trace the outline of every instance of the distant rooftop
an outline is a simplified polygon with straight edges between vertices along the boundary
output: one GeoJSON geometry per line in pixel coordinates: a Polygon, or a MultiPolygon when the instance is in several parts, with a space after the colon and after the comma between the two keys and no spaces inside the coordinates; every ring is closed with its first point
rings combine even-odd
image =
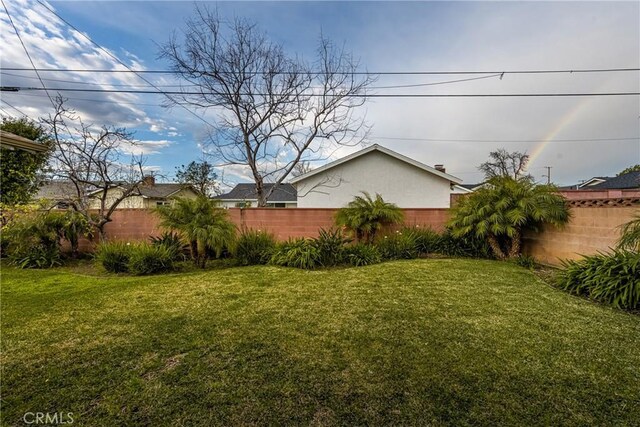
{"type": "MultiPolygon", "coordinates": [[[[220,195],[214,197],[215,199],[240,201],[249,200],[257,200],[257,196],[255,186],[253,183],[239,183],[230,192],[220,195]]],[[[269,202],[297,202],[297,190],[290,184],[280,184],[270,195],[267,200],[269,202]]],[[[264,186],[265,191],[269,190],[275,185],[271,183],[265,183],[264,186]]]]}

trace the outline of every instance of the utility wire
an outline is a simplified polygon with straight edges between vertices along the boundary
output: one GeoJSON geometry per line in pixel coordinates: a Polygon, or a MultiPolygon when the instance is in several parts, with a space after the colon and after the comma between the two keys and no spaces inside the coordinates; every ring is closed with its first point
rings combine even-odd
{"type": "MultiPolygon", "coordinates": [[[[54,15],[61,21],[79,33],[91,43],[104,52],[123,66],[130,72],[133,72],[138,77],[154,88],[160,93],[164,95],[172,102],[180,106],[181,107],[193,116],[197,118],[209,126],[214,127],[214,125],[202,117],[178,102],[170,96],[169,92],[164,92],[158,88],[155,84],[151,82],[144,77],[140,75],[140,73],[134,70],[121,60],[77,28],[45,4],[40,0],[38,0],[38,3],[54,15]]],[[[91,91],[95,93],[95,90],[91,91]]]]}
{"type": "Polygon", "coordinates": [[[4,99],[2,99],[0,100],[11,108],[18,112],[20,114],[28,118],[29,116],[16,107],[11,104],[4,99]]]}
{"type": "Polygon", "coordinates": [[[15,24],[14,23],[12,18],[4,1],[5,0],[1,0],[3,7],[12,26],[28,58],[31,65],[48,97],[51,102],[54,109],[56,105],[48,91],[40,75],[38,70],[35,65],[25,45],[15,24]]]}
{"type": "MultiPolygon", "coordinates": [[[[640,71],[640,68],[604,68],[600,69],[558,69],[536,70],[506,70],[464,71],[384,71],[372,72],[368,71],[356,72],[346,72],[343,74],[352,75],[460,75],[497,74],[501,75],[514,74],[557,74],[592,73],[619,72],[635,72],[640,71]]],[[[86,73],[125,73],[148,74],[180,74],[176,71],[168,70],[136,70],[130,69],[126,70],[116,69],[76,69],[54,68],[39,68],[38,71],[45,72],[63,72],[86,73]]],[[[9,71],[28,71],[28,69],[17,67],[8,67],[3,69],[9,71]]],[[[256,74],[267,74],[267,72],[245,72],[249,75],[256,74]]],[[[234,72],[222,71],[217,71],[218,74],[229,74],[234,72]]],[[[277,74],[286,74],[286,72],[281,72],[277,74]]]]}
{"type": "MultiPolygon", "coordinates": [[[[500,94],[370,94],[356,96],[366,98],[445,98],[449,97],[456,98],[489,97],[587,97],[592,96],[596,97],[603,96],[639,96],[640,92],[605,92],[601,93],[522,93],[500,94]]],[[[171,95],[206,95],[206,93],[194,91],[166,91],[106,89],[55,88],[19,87],[13,87],[1,86],[0,91],[11,91],[9,92],[52,90],[67,92],[108,93],[156,94],[161,94],[169,97],[172,101],[178,103],[168,96],[171,95]]],[[[271,96],[275,94],[250,93],[245,93],[241,95],[252,96],[271,96]]],[[[308,93],[302,95],[313,97],[325,95],[316,93],[308,93]]]]}
{"type": "MultiPolygon", "coordinates": [[[[399,85],[377,86],[368,87],[368,89],[387,89],[402,88],[421,87],[457,83],[492,78],[501,76],[501,73],[484,76],[462,79],[423,83],[399,85]]],[[[150,85],[142,85],[120,84],[104,82],[83,82],[70,80],[42,78],[45,81],[67,83],[75,84],[99,86],[127,87],[131,88],[148,87],[150,85]]],[[[157,84],[156,87],[170,88],[199,87],[195,84],[175,84],[171,85],[157,84]]],[[[1,71],[0,74],[29,79],[37,79],[34,77],[1,71]]]]}

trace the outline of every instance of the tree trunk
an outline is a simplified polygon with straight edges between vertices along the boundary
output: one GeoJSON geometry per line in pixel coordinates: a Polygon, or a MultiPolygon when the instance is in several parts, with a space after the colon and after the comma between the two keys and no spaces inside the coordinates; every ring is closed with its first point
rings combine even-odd
{"type": "Polygon", "coordinates": [[[511,241],[511,245],[509,251],[508,258],[514,258],[519,256],[520,255],[521,247],[521,233],[519,229],[518,231],[516,231],[511,241]]]}
{"type": "Polygon", "coordinates": [[[490,233],[487,237],[488,242],[493,252],[497,259],[502,260],[503,260],[507,257],[506,256],[504,252],[501,248],[499,243],[495,235],[491,234],[490,233]]]}
{"type": "Polygon", "coordinates": [[[267,201],[264,192],[264,185],[261,179],[257,179],[256,182],[257,207],[266,207],[267,201]]]}
{"type": "Polygon", "coordinates": [[[198,266],[198,252],[197,243],[194,239],[189,242],[191,257],[195,265],[198,266]]]}

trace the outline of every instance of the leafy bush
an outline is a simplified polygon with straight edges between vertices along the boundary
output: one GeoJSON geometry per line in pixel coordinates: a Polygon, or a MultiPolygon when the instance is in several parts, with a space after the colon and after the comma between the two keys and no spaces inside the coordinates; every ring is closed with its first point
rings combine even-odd
{"type": "Polygon", "coordinates": [[[275,238],[271,234],[264,231],[248,230],[242,232],[236,243],[235,254],[238,261],[241,265],[256,265],[267,264],[270,260],[276,246],[275,238]]]}
{"type": "Polygon", "coordinates": [[[159,236],[151,236],[150,239],[151,245],[155,247],[163,247],[167,249],[170,253],[173,261],[181,261],[185,260],[185,252],[189,246],[184,244],[179,234],[178,233],[165,231],[159,236]]]}
{"type": "Polygon", "coordinates": [[[520,255],[512,260],[513,263],[521,267],[529,269],[534,269],[536,265],[536,259],[531,256],[520,254],[520,255]]]}
{"type": "Polygon", "coordinates": [[[377,243],[377,247],[383,259],[393,260],[394,259],[413,259],[418,257],[419,253],[418,253],[416,237],[412,232],[406,232],[398,231],[390,236],[386,236],[377,243]]]}
{"type": "Polygon", "coordinates": [[[618,242],[618,248],[631,250],[640,251],[640,210],[632,220],[621,226],[621,234],[620,238],[618,242]]]}
{"type": "Polygon", "coordinates": [[[406,227],[401,230],[403,234],[408,234],[412,235],[415,242],[416,251],[420,254],[426,254],[435,252],[438,246],[440,235],[430,228],[422,228],[414,227],[412,228],[406,227]]]}
{"type": "Polygon", "coordinates": [[[61,252],[60,251],[58,245],[46,244],[41,242],[31,246],[22,245],[10,253],[9,259],[12,264],[20,268],[37,268],[41,269],[54,267],[62,264],[61,252]]]}
{"type": "Polygon", "coordinates": [[[631,251],[617,249],[610,253],[600,253],[575,261],[563,261],[563,269],[557,280],[557,284],[560,288],[573,294],[586,296],[590,298],[619,308],[640,309],[640,253],[631,251]]]}
{"type": "Polygon", "coordinates": [[[131,274],[138,275],[148,275],[172,270],[174,267],[174,260],[175,254],[171,249],[161,245],[151,245],[144,243],[131,246],[129,253],[128,270],[131,274]]]}
{"type": "Polygon", "coordinates": [[[320,255],[320,263],[326,267],[342,264],[344,260],[344,252],[346,244],[350,243],[351,239],[343,235],[342,231],[339,229],[329,229],[331,230],[320,229],[318,237],[312,240],[318,250],[320,255]]]}
{"type": "Polygon", "coordinates": [[[5,242],[5,248],[10,262],[20,268],[47,268],[61,264],[62,258],[60,248],[60,231],[57,225],[57,215],[39,212],[27,212],[13,219],[11,223],[4,227],[2,231],[2,237],[5,242]]]}
{"type": "Polygon", "coordinates": [[[434,252],[444,255],[450,256],[461,257],[482,258],[493,259],[494,255],[486,241],[477,237],[469,235],[462,237],[456,237],[448,230],[447,230],[439,236],[434,252]]]}
{"type": "Polygon", "coordinates": [[[290,239],[286,242],[277,245],[271,258],[270,263],[275,265],[293,267],[305,269],[313,269],[321,265],[321,256],[320,251],[316,246],[312,240],[300,238],[298,239],[290,239]]]}
{"type": "Polygon", "coordinates": [[[382,258],[376,246],[361,243],[350,246],[347,246],[344,251],[344,260],[349,264],[353,266],[363,266],[381,263],[382,258]]]}
{"type": "Polygon", "coordinates": [[[117,273],[129,272],[129,262],[132,251],[132,247],[129,243],[119,242],[104,242],[98,246],[95,254],[95,258],[108,272],[117,273]]]}

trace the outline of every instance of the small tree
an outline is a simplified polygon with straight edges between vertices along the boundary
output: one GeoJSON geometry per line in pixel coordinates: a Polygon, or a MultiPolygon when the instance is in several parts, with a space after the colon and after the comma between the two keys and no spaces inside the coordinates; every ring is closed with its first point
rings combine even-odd
{"type": "Polygon", "coordinates": [[[520,254],[523,230],[534,229],[543,224],[563,225],[571,218],[565,198],[557,193],[557,187],[550,185],[536,185],[531,178],[514,179],[510,177],[497,176],[488,181],[488,185],[461,199],[453,209],[453,215],[449,222],[453,235],[457,237],[472,235],[486,239],[497,259],[515,258],[520,254]]]}
{"type": "Polygon", "coordinates": [[[42,126],[25,117],[20,119],[3,119],[0,125],[0,129],[45,145],[50,150],[40,153],[34,153],[21,150],[9,150],[4,148],[0,149],[0,189],[0,204],[11,206],[29,203],[33,195],[38,189],[41,179],[40,173],[47,163],[53,143],[51,138],[42,126]]]}
{"type": "Polygon", "coordinates": [[[226,210],[219,207],[219,202],[202,195],[194,199],[178,198],[173,205],[160,207],[157,212],[161,219],[161,226],[178,232],[189,244],[193,261],[197,266],[204,268],[209,257],[209,251],[214,251],[217,257],[221,255],[224,249],[230,249],[234,246],[236,229],[234,224],[229,219],[226,210]]]}
{"type": "Polygon", "coordinates": [[[210,196],[213,194],[219,194],[219,187],[217,181],[218,176],[214,169],[213,165],[205,161],[201,162],[192,161],[187,165],[182,165],[176,168],[176,178],[178,182],[184,185],[188,185],[192,187],[201,194],[206,196],[210,196]]]}
{"type": "Polygon", "coordinates": [[[481,164],[478,169],[485,174],[485,179],[489,180],[496,177],[508,177],[515,179],[530,177],[524,174],[530,157],[526,153],[516,152],[509,152],[504,149],[499,149],[489,154],[490,160],[481,164]]]}
{"type": "Polygon", "coordinates": [[[132,135],[124,129],[105,126],[99,128],[85,123],[71,110],[65,109],[63,97],[58,96],[55,101],[55,113],[43,121],[48,126],[55,148],[52,158],[52,177],[72,183],[71,188],[62,201],[81,214],[90,226],[98,231],[101,239],[105,238],[104,226],[111,221],[112,214],[124,200],[140,193],[138,188],[144,178],[142,158],[133,158],[129,164],[123,162],[121,149],[126,145],[135,145],[132,135]]]}
{"type": "Polygon", "coordinates": [[[376,194],[375,200],[366,192],[362,192],[362,196],[357,196],[346,207],[339,210],[336,214],[336,224],[347,228],[353,231],[357,240],[359,241],[363,240],[368,243],[372,243],[378,231],[385,226],[402,222],[404,218],[404,214],[402,210],[392,203],[385,202],[380,194],[376,194]]]}

